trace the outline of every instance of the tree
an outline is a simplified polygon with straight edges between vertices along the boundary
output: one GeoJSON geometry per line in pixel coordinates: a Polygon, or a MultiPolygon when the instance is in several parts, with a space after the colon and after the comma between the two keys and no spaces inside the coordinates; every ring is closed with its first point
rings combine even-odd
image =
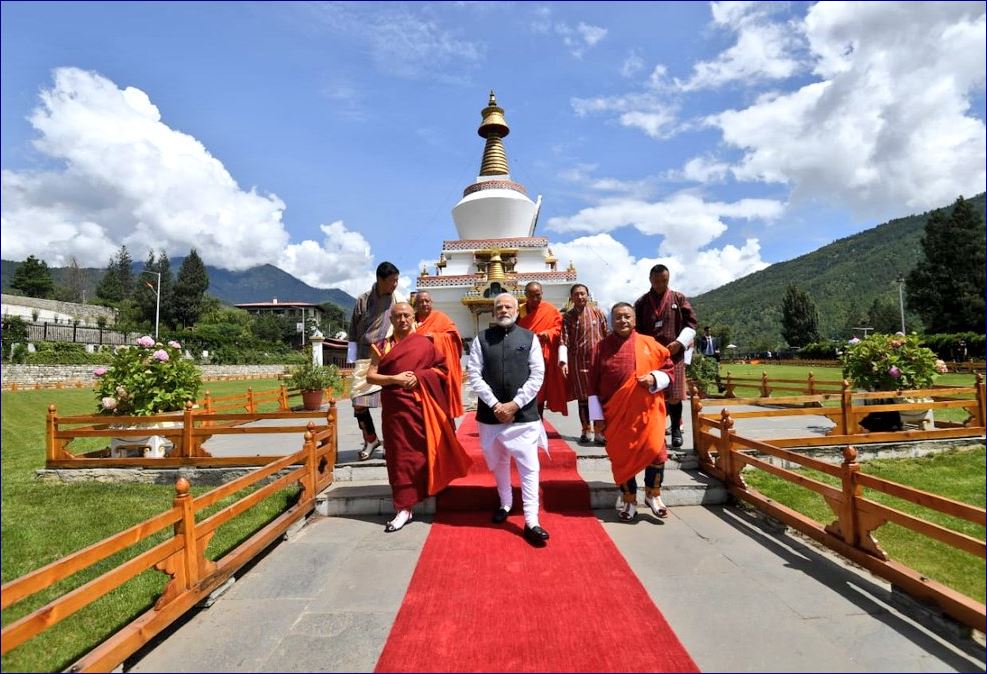
{"type": "Polygon", "coordinates": [[[901,324],[900,309],[895,303],[879,298],[875,298],[868,311],[868,318],[869,326],[874,328],[875,332],[886,334],[893,334],[901,330],[901,324]]]}
{"type": "Polygon", "coordinates": [[[922,245],[925,256],[907,277],[906,288],[908,307],[920,316],[928,332],[945,333],[983,330],[985,319],[985,225],[983,215],[960,196],[948,214],[944,208],[932,214],[926,224],[922,245]]]}
{"type": "Polygon", "coordinates": [[[181,265],[174,287],[172,302],[172,315],[176,325],[189,326],[195,324],[202,312],[203,299],[210,282],[207,270],[196,250],[192,249],[181,265]]]}
{"type": "Polygon", "coordinates": [[[817,311],[814,303],[807,293],[795,284],[791,284],[787,287],[782,304],[782,335],[790,346],[800,347],[819,341],[817,311]]]}
{"type": "Polygon", "coordinates": [[[136,302],[140,306],[142,319],[153,326],[156,318],[156,311],[160,309],[159,322],[166,325],[174,325],[174,320],[171,312],[174,281],[170,269],[170,262],[165,252],[161,251],[158,257],[150,250],[134,294],[136,302]],[[160,299],[157,291],[160,277],[160,299]]]}
{"type": "Polygon", "coordinates": [[[847,311],[847,317],[843,327],[842,333],[835,335],[834,338],[845,340],[855,335],[855,328],[872,327],[868,325],[868,317],[866,313],[861,311],[857,303],[856,297],[851,297],[847,311]]]}
{"type": "Polygon", "coordinates": [[[108,262],[107,269],[96,290],[96,294],[99,299],[112,303],[117,303],[127,299],[131,299],[134,291],[133,260],[124,244],[108,262]]]}
{"type": "Polygon", "coordinates": [[[326,301],[319,306],[324,310],[318,327],[325,337],[330,338],[341,331],[346,332],[349,328],[350,317],[346,311],[331,301],[326,301]]]}
{"type": "Polygon", "coordinates": [[[57,300],[78,303],[83,303],[86,299],[86,277],[85,273],[74,256],[72,256],[64,277],[65,283],[56,285],[55,296],[57,300]]]}
{"type": "Polygon", "coordinates": [[[33,254],[17,267],[10,284],[11,287],[22,292],[25,296],[41,298],[50,297],[54,288],[54,284],[51,271],[46,262],[39,260],[33,254]]]}

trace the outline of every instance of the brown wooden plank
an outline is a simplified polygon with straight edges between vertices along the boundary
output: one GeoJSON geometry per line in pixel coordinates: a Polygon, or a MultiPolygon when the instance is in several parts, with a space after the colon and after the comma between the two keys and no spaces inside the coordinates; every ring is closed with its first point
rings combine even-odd
{"type": "Polygon", "coordinates": [[[837,466],[819,459],[780,448],[772,444],[736,435],[732,435],[733,445],[739,448],[753,449],[765,454],[803,466],[836,477],[842,477],[841,469],[837,466]]]}
{"type": "Polygon", "coordinates": [[[300,464],[304,462],[306,452],[300,451],[294,454],[280,458],[253,472],[235,479],[195,498],[195,511],[197,512],[266,478],[293,464],[300,464]]]}
{"type": "Polygon", "coordinates": [[[881,560],[847,544],[838,537],[828,533],[821,524],[753,490],[745,490],[730,485],[729,490],[732,495],[753,504],[777,519],[811,537],[873,573],[897,585],[920,600],[926,600],[940,607],[944,612],[973,629],[982,630],[987,618],[987,606],[923,575],[899,562],[881,560]]]}
{"type": "Polygon", "coordinates": [[[911,530],[939,541],[984,559],[987,558],[987,549],[984,541],[971,537],[911,515],[891,507],[883,505],[867,499],[858,499],[857,507],[859,512],[880,516],[911,530]]]}
{"type": "Polygon", "coordinates": [[[864,433],[853,435],[839,435],[817,436],[797,438],[772,438],[771,443],[778,447],[805,447],[850,444],[865,444],[906,441],[920,439],[970,438],[972,439],[983,438],[985,430],[983,427],[964,427],[962,428],[951,428],[935,429],[927,431],[917,430],[910,430],[891,432],[864,433]]]}
{"type": "Polygon", "coordinates": [[[838,500],[842,500],[843,495],[840,489],[807,477],[796,472],[779,467],[757,458],[737,452],[733,456],[732,460],[756,467],[792,483],[797,484],[823,496],[838,500]]]}
{"type": "Polygon", "coordinates": [[[82,458],[67,460],[58,460],[46,463],[47,469],[110,468],[143,468],[158,469],[175,468],[188,466],[203,467],[227,467],[262,466],[283,458],[283,456],[251,456],[229,457],[197,457],[176,457],[154,458],[137,457],[123,458],[82,458]]]}
{"type": "Polygon", "coordinates": [[[0,608],[5,609],[24,598],[31,595],[100,561],[119,551],[127,548],[169,526],[178,521],[179,515],[175,510],[169,510],[69,555],[28,573],[3,585],[0,589],[0,608]]]}
{"type": "Polygon", "coordinates": [[[274,493],[298,482],[306,476],[306,468],[302,466],[271,482],[222,509],[196,525],[197,536],[213,531],[223,524],[252,507],[274,493]]]}
{"type": "Polygon", "coordinates": [[[862,473],[857,476],[857,481],[860,486],[873,489],[931,509],[987,527],[987,510],[965,503],[934,494],[912,487],[862,473]]]}
{"type": "Polygon", "coordinates": [[[177,538],[172,538],[142,553],[3,628],[0,651],[5,654],[17,646],[70,616],[80,609],[106,594],[181,549],[181,542],[177,538]]]}

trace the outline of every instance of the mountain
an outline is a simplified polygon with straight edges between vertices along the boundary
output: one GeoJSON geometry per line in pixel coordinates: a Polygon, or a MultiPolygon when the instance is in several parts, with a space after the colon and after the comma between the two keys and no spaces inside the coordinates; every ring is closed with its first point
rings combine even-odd
{"type": "MultiPolygon", "coordinates": [[[[206,265],[210,281],[208,293],[226,303],[235,304],[254,302],[268,302],[275,298],[281,301],[296,301],[320,304],[329,301],[350,312],[356,299],[340,289],[320,289],[312,287],[277,267],[267,264],[240,271],[230,271],[206,265]]],[[[85,281],[86,297],[90,299],[95,298],[95,290],[106,270],[101,268],[82,268],[85,281]]],[[[3,260],[0,264],[0,275],[4,292],[9,292],[9,285],[20,262],[3,260]]],[[[52,275],[56,284],[67,284],[70,271],[68,267],[52,267],[52,275]]],[[[176,276],[184,257],[170,258],[172,272],[176,276]]],[[[143,267],[143,262],[134,262],[134,274],[138,273],[143,267]]]]}
{"type": "MultiPolygon", "coordinates": [[[[812,297],[819,316],[819,332],[822,337],[847,338],[846,323],[852,311],[866,313],[876,298],[899,307],[899,274],[907,275],[923,257],[921,242],[926,221],[934,211],[896,219],[834,242],[800,257],[776,264],[691,299],[700,324],[730,327],[730,340],[743,349],[774,350],[784,344],[781,334],[781,303],[787,286],[795,282],[812,297]]],[[[985,194],[981,194],[968,200],[981,213],[985,213],[985,194]]],[[[906,323],[910,329],[919,325],[919,319],[906,313],[906,323]]]]}

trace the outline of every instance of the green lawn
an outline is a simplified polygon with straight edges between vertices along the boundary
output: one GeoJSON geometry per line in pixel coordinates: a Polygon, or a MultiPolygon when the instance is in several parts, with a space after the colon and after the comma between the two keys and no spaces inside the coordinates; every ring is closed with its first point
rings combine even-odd
{"type": "MultiPolygon", "coordinates": [[[[915,459],[877,460],[861,463],[863,472],[983,508],[985,504],[985,449],[983,445],[973,445],[944,453],[915,459]]],[[[875,531],[874,536],[891,558],[904,564],[981,602],[985,602],[985,563],[983,559],[956,549],[895,524],[886,524],[875,531]]],[[[773,499],[824,524],[832,522],[836,517],[820,495],[782,479],[755,469],[749,469],[743,474],[747,484],[773,499]]],[[[984,540],[984,527],[962,520],[868,489],[865,497],[979,539],[984,540]]],[[[839,479],[811,470],[798,471],[816,480],[838,486],[839,479]]]]}
{"type": "MultiPolygon", "coordinates": [[[[44,484],[36,481],[34,471],[44,465],[45,412],[49,403],[55,403],[60,415],[90,414],[95,410],[95,397],[91,389],[37,390],[2,393],[2,473],[2,582],[7,582],[168,509],[175,495],[173,486],[118,484],[44,484]]],[[[38,637],[7,653],[0,662],[4,671],[59,671],[151,606],[166,583],[164,574],[154,571],[145,572],[38,637]]],[[[256,507],[220,527],[207,550],[207,556],[216,560],[282,511],[297,497],[297,488],[282,490],[256,507]]],[[[168,533],[162,532],[154,539],[128,549],[88,571],[79,573],[54,587],[2,611],[4,626],[164,539],[168,533]]],[[[245,391],[248,386],[261,391],[279,386],[275,379],[234,382],[210,382],[206,387],[216,396],[245,391]]],[[[193,487],[193,494],[204,493],[209,488],[193,487]]],[[[229,504],[232,498],[209,512],[229,504]]]]}

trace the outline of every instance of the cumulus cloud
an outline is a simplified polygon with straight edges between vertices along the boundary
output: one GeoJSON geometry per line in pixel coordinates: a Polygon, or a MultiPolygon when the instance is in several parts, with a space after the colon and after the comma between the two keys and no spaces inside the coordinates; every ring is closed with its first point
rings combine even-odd
{"type": "Polygon", "coordinates": [[[340,221],[321,227],[326,241],[291,244],[283,222],[284,202],[275,195],[242,189],[222,164],[196,138],[168,127],[146,93],[133,87],[121,88],[99,74],[74,68],[56,69],[52,88],[41,91],[41,103],[28,120],[38,133],[34,147],[62,166],[59,170],[1,172],[2,256],[17,260],[33,254],[55,265],[64,265],[73,255],[82,265],[103,266],[122,243],[139,259],[148,250],[164,250],[171,255],[184,255],[194,246],[206,263],[235,271],[264,263],[287,264],[288,270],[321,287],[344,284],[352,277],[366,272],[371,262],[369,246],[360,234],[347,231],[340,221]]]}
{"type": "Polygon", "coordinates": [[[686,81],[675,80],[680,90],[687,91],[718,87],[730,82],[741,81],[747,83],[760,80],[777,80],[787,78],[797,73],[802,66],[797,55],[802,45],[799,34],[783,23],[777,23],[771,19],[771,13],[783,7],[769,3],[731,2],[713,2],[711,6],[714,25],[736,32],[737,42],[714,59],[695,63],[691,77],[686,81]]]}
{"type": "Polygon", "coordinates": [[[686,257],[692,256],[724,233],[728,229],[722,218],[732,218],[750,220],[771,220],[780,216],[785,206],[781,202],[765,199],[744,199],[734,202],[709,202],[690,192],[680,192],[661,201],[651,202],[638,199],[604,199],[597,205],[583,209],[571,216],[550,218],[548,229],[561,232],[603,233],[630,226],[646,235],[663,237],[657,253],[664,256],[686,257]]]}
{"type": "Polygon", "coordinates": [[[616,96],[585,98],[574,97],[570,101],[574,111],[580,117],[598,113],[619,113],[617,119],[622,126],[643,130],[650,137],[658,139],[670,137],[676,130],[676,114],[674,108],[666,104],[656,92],[647,91],[616,96]]]}
{"type": "Polygon", "coordinates": [[[983,91],[985,76],[985,15],[982,3],[819,3],[810,8],[803,26],[819,79],[792,92],[763,95],[752,106],[716,114],[707,120],[722,131],[724,142],[744,151],[743,159],[731,169],[737,180],[787,183],[792,186],[792,201],[823,200],[849,207],[862,216],[883,216],[906,209],[914,211],[934,207],[955,199],[957,195],[981,192],[987,183],[987,137],[983,121],[970,114],[971,96],[983,91]]]}
{"type": "Polygon", "coordinates": [[[634,76],[644,68],[645,64],[644,60],[636,51],[632,51],[625,59],[621,66],[620,73],[622,77],[629,78],[634,76]]]}
{"type": "Polygon", "coordinates": [[[769,266],[760,257],[760,247],[757,239],[748,239],[740,249],[730,244],[718,249],[708,249],[686,258],[658,254],[654,257],[636,257],[621,243],[608,234],[596,234],[560,244],[553,244],[553,253],[567,265],[570,260],[575,264],[580,281],[589,287],[594,296],[607,311],[617,301],[633,301],[648,289],[649,270],[654,264],[662,263],[669,267],[672,287],[688,295],[696,295],[769,266]]]}

